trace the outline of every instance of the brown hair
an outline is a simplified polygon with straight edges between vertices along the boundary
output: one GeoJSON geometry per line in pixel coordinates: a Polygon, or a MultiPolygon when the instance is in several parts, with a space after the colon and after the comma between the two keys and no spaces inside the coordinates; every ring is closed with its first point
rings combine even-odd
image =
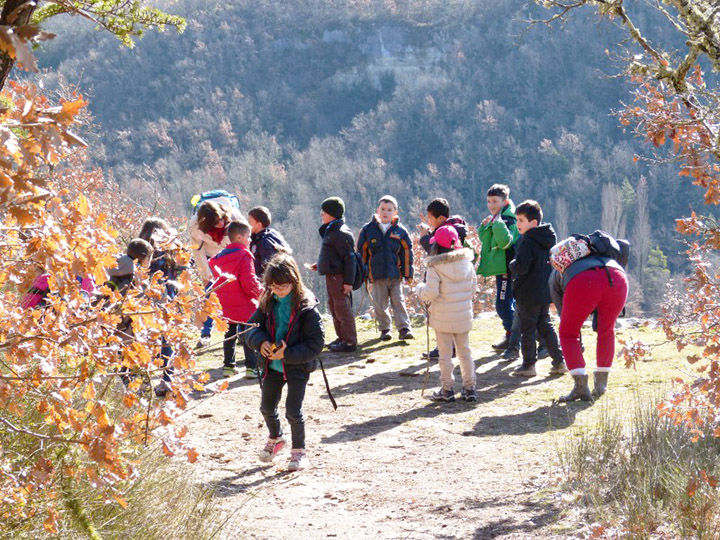
{"type": "Polygon", "coordinates": [[[510,194],[510,189],[507,185],[498,183],[493,185],[488,189],[487,196],[495,196],[500,197],[503,201],[508,199],[510,194]]]}
{"type": "Polygon", "coordinates": [[[153,252],[153,246],[147,241],[141,238],[137,238],[128,243],[126,251],[127,256],[134,260],[141,262],[147,259],[153,252]]]}
{"type": "Polygon", "coordinates": [[[251,209],[247,214],[252,218],[262,224],[263,228],[269,227],[271,223],[271,214],[268,208],[262,206],[258,206],[251,209]]]}
{"type": "Polygon", "coordinates": [[[150,217],[145,220],[137,237],[145,240],[155,247],[155,243],[152,237],[156,229],[160,229],[169,234],[170,232],[170,228],[168,224],[164,219],[157,217],[150,217]]]}
{"type": "Polygon", "coordinates": [[[265,289],[259,300],[259,309],[264,313],[269,313],[272,308],[273,293],[269,285],[290,284],[293,286],[292,295],[292,304],[293,308],[297,308],[307,297],[307,291],[302,280],[299,268],[295,260],[292,256],[282,253],[278,253],[268,261],[263,277],[265,289]]]}
{"type": "Polygon", "coordinates": [[[245,236],[250,233],[250,229],[249,224],[238,221],[231,221],[227,228],[227,232],[228,236],[231,242],[239,236],[245,236]]]}
{"type": "Polygon", "coordinates": [[[231,219],[230,211],[224,206],[212,201],[205,201],[199,206],[197,214],[197,219],[198,227],[203,233],[207,233],[218,225],[216,224],[223,220],[229,223],[231,219]]]}
{"type": "Polygon", "coordinates": [[[536,200],[528,200],[524,201],[516,207],[516,215],[524,215],[528,221],[537,220],[537,223],[540,224],[543,218],[543,213],[540,205],[536,200]]]}

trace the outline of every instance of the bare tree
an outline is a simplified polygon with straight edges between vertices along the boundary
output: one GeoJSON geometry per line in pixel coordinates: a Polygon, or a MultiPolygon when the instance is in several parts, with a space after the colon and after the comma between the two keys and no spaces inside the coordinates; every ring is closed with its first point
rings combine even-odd
{"type": "Polygon", "coordinates": [[[649,218],[648,195],[648,184],[645,176],[642,175],[636,189],[636,195],[635,218],[632,233],[632,257],[634,264],[634,273],[641,286],[644,282],[644,270],[647,263],[651,244],[651,231],[649,218]]]}
{"type": "Polygon", "coordinates": [[[625,236],[626,224],[626,218],[622,202],[621,191],[620,187],[615,184],[607,183],[602,186],[602,209],[601,226],[604,231],[617,238],[621,238],[625,236]]]}
{"type": "Polygon", "coordinates": [[[560,197],[557,201],[556,205],[555,220],[555,229],[559,239],[565,239],[569,234],[569,218],[566,200],[564,197],[560,197]]]}

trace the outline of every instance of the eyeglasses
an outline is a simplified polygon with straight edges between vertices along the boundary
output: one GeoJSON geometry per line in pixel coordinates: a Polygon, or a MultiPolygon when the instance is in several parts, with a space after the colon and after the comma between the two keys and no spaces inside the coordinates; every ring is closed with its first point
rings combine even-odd
{"type": "Polygon", "coordinates": [[[270,289],[277,290],[282,290],[292,286],[292,284],[288,283],[283,283],[279,284],[275,283],[272,283],[268,285],[270,289]]]}

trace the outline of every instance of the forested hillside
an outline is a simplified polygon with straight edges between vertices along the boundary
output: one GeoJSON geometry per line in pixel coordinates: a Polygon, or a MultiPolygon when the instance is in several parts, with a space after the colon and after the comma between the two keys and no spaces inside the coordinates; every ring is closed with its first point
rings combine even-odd
{"type": "Polygon", "coordinates": [[[378,197],[388,191],[399,198],[404,219],[413,226],[428,197],[444,196],[475,225],[485,213],[485,190],[494,182],[508,182],[516,201],[536,197],[561,235],[603,228],[636,241],[635,275],[646,287],[645,308],[655,304],[665,278],[664,255],[672,271],[683,271],[682,245],[676,239],[674,219],[703,204],[700,192],[681,182],[673,165],[651,166],[633,157],[649,152],[646,143],[623,131],[611,111],[632,100],[627,84],[607,77],[621,70],[604,52],[620,39],[610,23],[579,17],[563,28],[528,27],[527,3],[518,1],[476,2],[429,0],[406,8],[393,2],[237,1],[182,0],[162,7],[187,18],[188,28],[181,36],[148,35],[133,49],[121,48],[112,37],[101,35],[79,19],[65,19],[58,38],[43,45],[38,54],[46,87],[76,88],[90,97],[90,109],[103,134],[93,138],[96,163],[114,170],[119,184],[130,190],[138,178],[159,183],[170,200],[187,213],[192,193],[221,186],[238,192],[245,205],[265,204],[273,211],[278,228],[286,233],[302,262],[312,261],[317,251],[315,228],[320,200],[338,194],[348,202],[348,222],[356,229],[370,216],[378,197]]]}

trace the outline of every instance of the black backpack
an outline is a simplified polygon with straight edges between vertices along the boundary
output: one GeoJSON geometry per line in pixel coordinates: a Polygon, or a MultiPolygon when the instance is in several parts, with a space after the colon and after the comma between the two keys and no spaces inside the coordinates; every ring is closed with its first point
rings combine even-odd
{"type": "Polygon", "coordinates": [[[355,274],[355,278],[352,284],[352,289],[357,290],[361,288],[366,280],[368,276],[368,271],[367,267],[363,261],[361,253],[353,251],[351,255],[355,262],[356,271],[355,274]]]}
{"type": "Polygon", "coordinates": [[[630,251],[630,243],[626,240],[617,240],[609,234],[601,230],[597,230],[589,235],[572,235],[578,238],[585,240],[590,248],[591,254],[603,257],[611,258],[615,260],[624,268],[626,267],[629,259],[630,251]]]}

